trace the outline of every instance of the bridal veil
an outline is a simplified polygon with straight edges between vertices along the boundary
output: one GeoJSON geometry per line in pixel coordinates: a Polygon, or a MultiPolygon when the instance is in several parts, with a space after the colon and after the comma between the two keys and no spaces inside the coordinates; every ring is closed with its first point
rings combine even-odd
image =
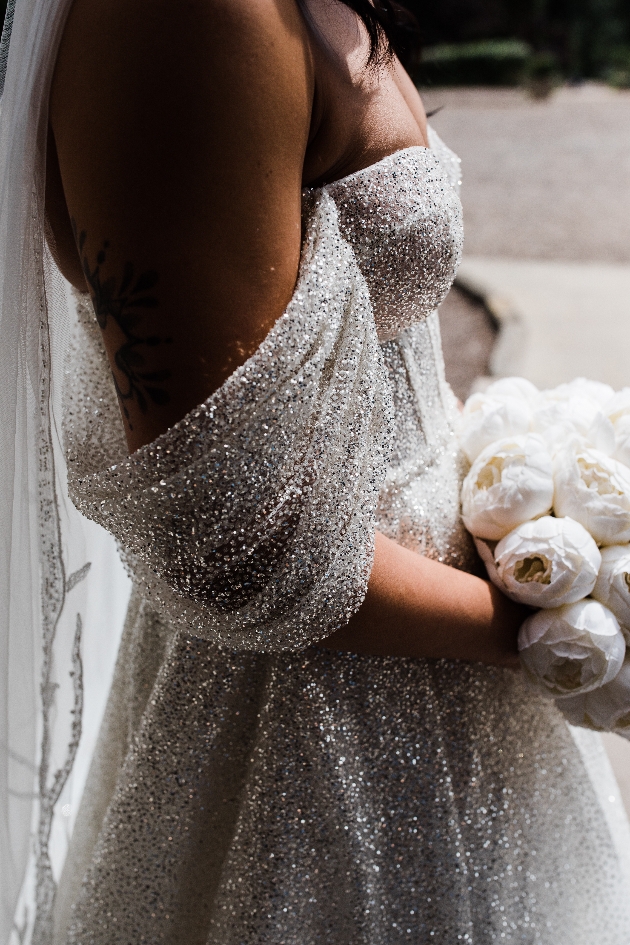
{"type": "Polygon", "coordinates": [[[52,262],[45,238],[44,203],[48,95],[59,40],[70,5],[69,0],[10,0],[0,50],[0,81],[4,87],[0,107],[0,878],[0,943],[50,942],[51,903],[103,706],[129,591],[129,582],[120,565],[112,538],[80,517],[67,498],[60,422],[61,388],[69,328],[67,288],[52,262]]]}

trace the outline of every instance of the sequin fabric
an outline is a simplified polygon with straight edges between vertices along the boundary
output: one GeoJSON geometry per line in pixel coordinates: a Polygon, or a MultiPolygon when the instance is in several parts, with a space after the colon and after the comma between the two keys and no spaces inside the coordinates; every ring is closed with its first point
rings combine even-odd
{"type": "Polygon", "coordinates": [[[458,517],[459,461],[452,434],[456,403],[444,379],[437,318],[428,307],[442,297],[461,245],[457,160],[433,135],[432,150],[409,149],[305,199],[311,222],[299,283],[310,287],[254,358],[259,375],[242,371],[221,390],[219,411],[201,409],[128,461],[119,455],[120,432],[112,433],[110,465],[97,445],[87,464],[80,444],[98,422],[103,439],[105,401],[111,403],[98,337],[85,320],[76,334],[85,374],[96,386],[87,400],[69,395],[67,441],[74,501],[116,533],[137,576],[109,704],[56,903],[56,944],[89,945],[164,943],[171,945],[390,945],[394,943],[573,945],[628,945],[630,937],[629,831],[599,741],[589,742],[589,761],[554,706],[529,693],[518,674],[455,662],[359,656],[325,650],[325,632],[360,604],[376,525],[407,546],[458,567],[473,568],[476,562],[458,517]],[[259,459],[283,483],[293,525],[255,565],[291,589],[288,601],[277,595],[267,611],[264,583],[234,566],[239,548],[230,544],[224,571],[208,562],[210,594],[195,573],[205,565],[185,530],[209,511],[213,528],[235,528],[233,494],[248,525],[256,522],[259,459]],[[296,364],[314,365],[321,350],[326,367],[295,386],[295,397],[274,414],[283,448],[274,459],[246,393],[251,384],[272,400],[296,364]],[[296,574],[284,560],[317,493],[319,470],[334,500],[321,506],[333,522],[329,529],[312,513],[313,564],[305,564],[308,588],[296,591],[296,574]],[[291,413],[313,419],[305,442],[317,444],[317,464],[290,452],[303,437],[291,413]],[[218,423],[230,434],[218,477],[208,457],[218,423]],[[318,309],[323,328],[301,337],[320,292],[334,312],[318,309]],[[165,538],[149,517],[160,509],[174,535],[165,538]],[[401,323],[396,334],[389,288],[401,302],[401,323]],[[415,263],[414,229],[431,262],[415,263]],[[420,197],[409,227],[404,222],[416,187],[420,197]],[[173,517],[159,489],[175,492],[173,517]],[[316,433],[320,417],[330,428],[330,442],[316,433]],[[304,605],[310,617],[302,623],[296,614],[304,605]]]}
{"type": "Polygon", "coordinates": [[[460,260],[463,236],[461,203],[449,177],[452,167],[445,165],[436,151],[416,146],[394,154],[375,165],[370,172],[370,188],[363,188],[360,184],[365,172],[360,172],[326,188],[338,207],[340,231],[353,247],[357,262],[368,284],[380,341],[397,337],[404,328],[414,325],[435,310],[450,289],[460,260]]]}
{"type": "Polygon", "coordinates": [[[145,596],[172,621],[220,644],[262,652],[298,648],[322,638],[347,621],[365,596],[373,554],[376,503],[386,472],[392,412],[391,399],[367,288],[348,244],[339,235],[336,206],[328,194],[320,192],[310,206],[301,270],[292,302],[255,354],[209,399],[161,437],[122,462],[90,474],[80,468],[85,451],[73,449],[69,493],[81,511],[110,530],[119,541],[135,580],[143,584],[145,596]]]}

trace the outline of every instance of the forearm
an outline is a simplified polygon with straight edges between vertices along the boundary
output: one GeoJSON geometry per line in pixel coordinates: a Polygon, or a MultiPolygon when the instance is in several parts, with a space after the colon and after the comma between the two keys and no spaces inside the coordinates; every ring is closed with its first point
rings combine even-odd
{"type": "Polygon", "coordinates": [[[365,600],[348,624],[321,642],[321,646],[364,654],[457,659],[518,667],[517,638],[519,626],[530,610],[510,601],[487,581],[412,552],[377,532],[374,563],[365,600]]]}

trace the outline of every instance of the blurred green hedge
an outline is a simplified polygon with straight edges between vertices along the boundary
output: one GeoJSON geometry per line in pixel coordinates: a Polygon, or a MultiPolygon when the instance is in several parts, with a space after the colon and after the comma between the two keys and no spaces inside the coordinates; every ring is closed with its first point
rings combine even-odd
{"type": "Polygon", "coordinates": [[[422,71],[429,81],[450,83],[454,81],[513,84],[519,54],[517,42],[527,44],[534,56],[525,67],[527,74],[543,72],[570,80],[601,79],[622,85],[630,83],[630,0],[401,0],[416,16],[425,53],[422,71]],[[449,78],[456,75],[463,76],[461,80],[449,78]]]}
{"type": "Polygon", "coordinates": [[[457,44],[441,44],[425,48],[422,52],[421,58],[413,68],[415,80],[422,85],[516,85],[524,81],[527,71],[527,65],[532,55],[531,47],[523,41],[499,39],[457,44]]]}
{"type": "Polygon", "coordinates": [[[611,48],[608,59],[608,63],[603,76],[610,84],[622,88],[630,88],[630,44],[625,45],[621,45],[611,48]]]}
{"type": "MultiPolygon", "coordinates": [[[[602,79],[618,86],[630,87],[630,0],[400,0],[417,18],[424,52],[421,61],[414,66],[418,81],[430,84],[466,84],[513,85],[524,76],[534,80],[548,81],[550,77],[577,80],[588,78],[602,79]]],[[[0,0],[0,17],[4,18],[7,0],[0,0]]]]}

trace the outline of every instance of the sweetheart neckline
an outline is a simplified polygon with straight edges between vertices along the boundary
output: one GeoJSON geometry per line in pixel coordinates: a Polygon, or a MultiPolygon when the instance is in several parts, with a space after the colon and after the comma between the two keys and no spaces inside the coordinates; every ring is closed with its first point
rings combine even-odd
{"type": "Polygon", "coordinates": [[[316,187],[306,187],[302,188],[302,192],[316,192],[325,190],[351,181],[362,175],[379,167],[388,161],[412,151],[419,151],[429,153],[434,153],[434,149],[430,147],[419,145],[412,145],[394,151],[375,162],[336,180],[316,187]]]}
{"type": "MultiPolygon", "coordinates": [[[[98,476],[139,460],[143,454],[166,442],[168,437],[181,429],[192,420],[198,419],[201,414],[207,411],[208,406],[224,392],[227,386],[236,384],[254,358],[260,356],[261,350],[271,343],[277,333],[285,323],[285,317],[297,292],[302,268],[302,257],[297,282],[289,304],[285,310],[274,323],[258,348],[240,365],[223,382],[206,400],[192,408],[181,419],[148,443],[142,445],[119,461],[98,472],[98,476]]],[[[394,159],[411,152],[420,152],[427,155],[432,155],[439,163],[438,149],[434,146],[411,145],[394,151],[375,162],[336,181],[314,188],[303,188],[302,193],[317,195],[324,194],[331,200],[336,212],[336,205],[333,197],[327,192],[334,187],[348,182],[394,159]]],[[[438,144],[441,140],[435,131],[429,125],[429,132],[438,144]]]]}

